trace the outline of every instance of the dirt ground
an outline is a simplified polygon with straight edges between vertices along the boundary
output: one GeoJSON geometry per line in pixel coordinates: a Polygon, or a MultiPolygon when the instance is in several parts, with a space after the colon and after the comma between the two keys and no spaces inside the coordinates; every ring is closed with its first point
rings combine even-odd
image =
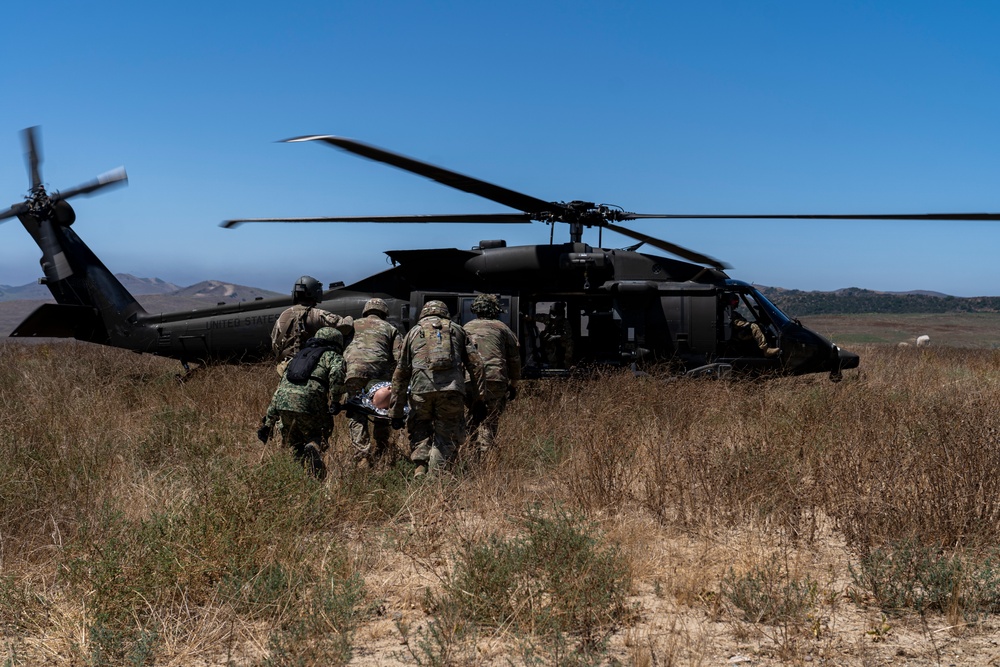
{"type": "MultiPolygon", "coordinates": [[[[654,525],[621,525],[616,530],[633,556],[636,576],[631,600],[639,610],[639,622],[611,633],[608,653],[600,663],[656,667],[671,665],[848,665],[1000,665],[1000,621],[990,618],[974,627],[963,623],[951,623],[942,614],[886,616],[854,590],[848,568],[851,556],[841,537],[823,527],[812,542],[791,547],[760,543],[759,531],[747,530],[707,535],[667,536],[654,525]],[[818,582],[817,606],[798,624],[774,625],[749,623],[718,594],[718,583],[727,571],[756,562],[769,554],[785,559],[791,572],[818,582]]],[[[425,588],[437,589],[445,572],[443,560],[406,557],[397,552],[384,561],[374,562],[365,583],[385,604],[379,616],[362,623],[355,634],[353,664],[367,667],[434,663],[418,646],[432,618],[421,609],[425,588]]],[[[456,643],[448,660],[457,665],[538,665],[526,655],[525,639],[497,629],[456,643]]],[[[362,538],[354,542],[358,550],[373,553],[381,550],[362,538]]]]}

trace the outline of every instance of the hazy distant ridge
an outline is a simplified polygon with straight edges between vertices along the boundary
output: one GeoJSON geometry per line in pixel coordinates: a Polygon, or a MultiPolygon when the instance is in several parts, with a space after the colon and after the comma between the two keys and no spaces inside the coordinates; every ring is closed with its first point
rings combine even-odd
{"type": "Polygon", "coordinates": [[[856,288],[847,288],[829,292],[805,291],[791,289],[757,286],[764,295],[791,317],[815,315],[882,313],[937,314],[953,312],[973,313],[977,312],[1000,313],[1000,297],[957,297],[929,291],[897,292],[882,292],[856,288]]]}
{"type": "MultiPolygon", "coordinates": [[[[169,296],[229,302],[240,301],[251,301],[259,297],[267,298],[281,295],[277,292],[214,280],[203,281],[187,287],[182,287],[158,278],[141,278],[127,273],[117,273],[116,277],[130,293],[137,297],[155,295],[169,296]]],[[[52,297],[46,286],[35,283],[30,283],[25,285],[15,286],[0,285],[0,301],[29,300],[48,300],[52,297]]]]}

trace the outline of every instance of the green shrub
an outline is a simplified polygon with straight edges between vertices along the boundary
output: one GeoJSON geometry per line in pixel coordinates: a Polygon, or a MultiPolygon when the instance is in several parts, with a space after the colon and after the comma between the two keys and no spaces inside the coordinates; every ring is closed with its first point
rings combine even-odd
{"type": "Polygon", "coordinates": [[[544,635],[575,634],[583,645],[593,646],[600,642],[605,633],[633,615],[635,610],[627,601],[631,583],[631,573],[625,557],[616,547],[607,545],[594,528],[566,511],[557,511],[549,516],[533,509],[520,520],[523,535],[513,538],[490,535],[480,540],[471,539],[463,542],[437,608],[452,606],[462,609],[462,616],[481,626],[508,627],[544,635]]]}
{"type": "Polygon", "coordinates": [[[983,615],[1000,611],[1000,561],[996,550],[978,559],[975,554],[948,554],[938,547],[922,545],[913,540],[906,540],[889,546],[872,549],[862,556],[857,564],[850,564],[849,569],[854,585],[870,593],[881,610],[888,614],[898,614],[910,608],[918,613],[959,611],[964,619],[971,622],[978,621],[983,615]]]}
{"type": "Polygon", "coordinates": [[[777,557],[773,557],[763,565],[752,567],[748,572],[736,574],[731,568],[722,580],[721,593],[729,602],[743,613],[746,621],[753,623],[794,625],[803,623],[816,601],[818,585],[808,576],[801,580],[791,576],[784,564],[777,557]]]}

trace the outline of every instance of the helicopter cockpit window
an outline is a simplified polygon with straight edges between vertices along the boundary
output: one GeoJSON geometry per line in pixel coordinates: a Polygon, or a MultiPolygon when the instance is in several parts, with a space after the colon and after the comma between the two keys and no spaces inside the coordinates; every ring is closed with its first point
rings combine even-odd
{"type": "Polygon", "coordinates": [[[776,356],[778,352],[777,342],[778,332],[771,318],[771,313],[758,300],[759,294],[733,291],[722,293],[720,305],[722,311],[723,339],[726,343],[730,354],[735,356],[752,355],[776,356]]]}
{"type": "Polygon", "coordinates": [[[772,303],[763,295],[758,292],[754,291],[752,295],[748,294],[747,296],[756,300],[762,312],[765,312],[775,326],[782,327],[792,321],[776,306],[772,303]]]}

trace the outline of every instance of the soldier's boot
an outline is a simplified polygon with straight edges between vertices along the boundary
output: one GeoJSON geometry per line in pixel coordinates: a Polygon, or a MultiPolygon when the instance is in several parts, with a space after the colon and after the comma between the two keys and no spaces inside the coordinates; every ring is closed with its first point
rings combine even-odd
{"type": "Polygon", "coordinates": [[[304,449],[303,463],[312,474],[320,481],[324,480],[327,474],[327,470],[320,447],[314,442],[309,442],[304,449]]]}
{"type": "Polygon", "coordinates": [[[769,358],[777,357],[781,352],[780,348],[768,348],[765,352],[765,356],[769,358]]]}
{"type": "Polygon", "coordinates": [[[441,451],[436,447],[432,447],[430,453],[427,470],[428,474],[432,476],[437,475],[445,471],[448,460],[443,456],[441,451]]]}
{"type": "Polygon", "coordinates": [[[426,476],[428,472],[428,466],[427,462],[418,462],[414,470],[413,475],[414,478],[420,478],[426,476]]]}

